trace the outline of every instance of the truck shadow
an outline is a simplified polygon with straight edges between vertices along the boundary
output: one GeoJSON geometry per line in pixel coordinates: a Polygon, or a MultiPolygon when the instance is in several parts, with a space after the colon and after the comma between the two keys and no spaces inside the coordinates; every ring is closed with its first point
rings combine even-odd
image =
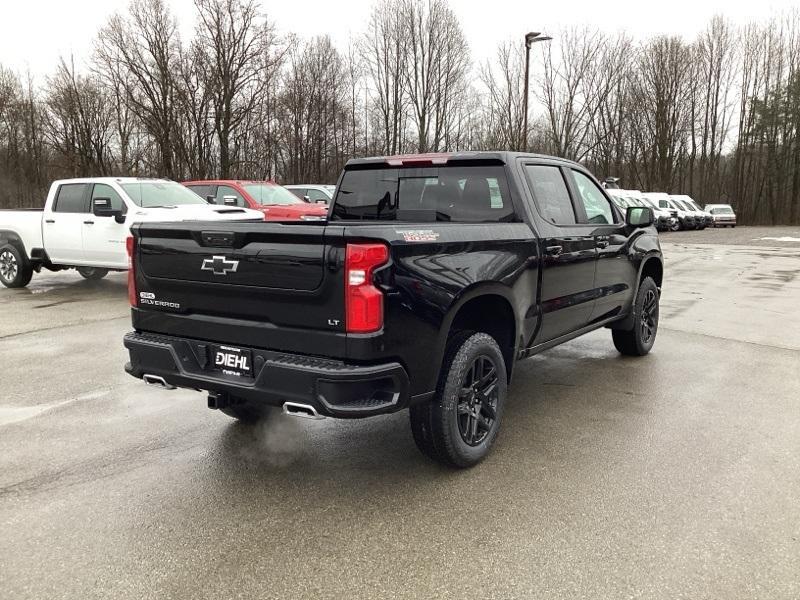
{"type": "Polygon", "coordinates": [[[651,387],[656,385],[658,365],[653,356],[638,360],[620,358],[608,340],[603,347],[581,339],[519,364],[510,392],[500,435],[491,455],[481,465],[469,470],[453,470],[430,461],[417,450],[411,434],[407,412],[353,421],[335,420],[309,421],[278,414],[256,427],[233,423],[221,431],[215,453],[218,460],[211,468],[215,476],[244,494],[284,485],[314,496],[324,490],[340,499],[343,493],[353,501],[378,494],[407,493],[404,488],[437,487],[444,482],[476,482],[489,478],[496,469],[514,472],[528,480],[544,475],[560,457],[573,456],[614,437],[622,430],[634,429],[638,420],[650,411],[653,397],[651,387]]]}

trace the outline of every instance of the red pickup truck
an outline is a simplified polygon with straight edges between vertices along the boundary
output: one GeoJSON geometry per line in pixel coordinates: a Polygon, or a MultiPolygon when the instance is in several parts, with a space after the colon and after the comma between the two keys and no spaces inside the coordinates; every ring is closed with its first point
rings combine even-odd
{"type": "Polygon", "coordinates": [[[212,180],[183,181],[183,185],[207,200],[217,204],[244,207],[261,211],[265,216],[266,221],[318,221],[327,219],[328,206],[324,204],[309,204],[276,183],[268,181],[212,180]]]}

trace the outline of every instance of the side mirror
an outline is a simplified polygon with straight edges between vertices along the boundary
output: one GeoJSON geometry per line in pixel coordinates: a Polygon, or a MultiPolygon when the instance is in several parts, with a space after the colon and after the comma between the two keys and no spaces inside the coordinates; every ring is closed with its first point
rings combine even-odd
{"type": "Polygon", "coordinates": [[[236,206],[237,204],[237,197],[235,196],[223,196],[223,204],[227,206],[236,206]]]}
{"type": "Polygon", "coordinates": [[[93,199],[92,208],[93,215],[97,217],[112,217],[120,224],[125,222],[125,216],[122,209],[114,209],[110,198],[103,198],[102,197],[93,199]]]}
{"type": "Polygon", "coordinates": [[[650,227],[654,222],[654,217],[652,209],[648,207],[628,207],[626,213],[626,224],[631,227],[637,228],[650,227]]]}
{"type": "Polygon", "coordinates": [[[216,197],[213,195],[208,195],[205,197],[206,201],[210,204],[216,204],[216,197]]]}
{"type": "Polygon", "coordinates": [[[311,202],[310,196],[306,195],[304,195],[302,199],[303,199],[304,202],[309,203],[311,202]]]}

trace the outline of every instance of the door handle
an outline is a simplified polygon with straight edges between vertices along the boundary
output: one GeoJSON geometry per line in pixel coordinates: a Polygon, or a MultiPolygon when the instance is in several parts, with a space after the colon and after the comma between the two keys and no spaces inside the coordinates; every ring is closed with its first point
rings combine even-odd
{"type": "Polygon", "coordinates": [[[563,249],[564,248],[560,245],[556,245],[552,246],[549,246],[545,248],[547,254],[551,255],[552,256],[558,256],[562,253],[563,249]]]}
{"type": "Polygon", "coordinates": [[[55,223],[55,220],[50,219],[46,219],[45,222],[49,224],[55,223]]]}
{"type": "Polygon", "coordinates": [[[85,221],[82,223],[89,225],[95,224],[94,223],[94,221],[92,221],[88,220],[90,221],[85,221]]]}

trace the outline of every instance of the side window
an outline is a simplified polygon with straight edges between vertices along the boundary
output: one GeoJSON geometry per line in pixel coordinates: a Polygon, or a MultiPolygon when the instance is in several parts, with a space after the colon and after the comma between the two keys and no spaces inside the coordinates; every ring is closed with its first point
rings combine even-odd
{"type": "Polygon", "coordinates": [[[65,184],[60,186],[56,196],[54,212],[67,213],[88,213],[85,200],[87,187],[88,184],[80,184],[65,184]]]}
{"type": "Polygon", "coordinates": [[[293,188],[289,189],[289,191],[299,198],[302,199],[307,195],[308,190],[305,188],[293,188]]]}
{"type": "Polygon", "coordinates": [[[555,166],[535,165],[525,165],[525,170],[539,213],[546,221],[558,225],[572,225],[576,223],[575,211],[571,201],[567,186],[560,168],[555,166]]]}
{"type": "Polygon", "coordinates": [[[207,196],[214,195],[214,191],[213,186],[209,185],[189,185],[188,188],[189,189],[205,200],[207,200],[207,196]]]}
{"type": "Polygon", "coordinates": [[[588,223],[593,224],[611,224],[615,222],[614,213],[610,204],[600,189],[589,177],[578,171],[572,170],[573,179],[579,196],[579,201],[583,204],[585,211],[588,223]]]}
{"type": "Polygon", "coordinates": [[[236,206],[243,207],[248,207],[242,195],[233,188],[228,186],[220,185],[217,190],[216,195],[216,203],[220,205],[224,205],[224,196],[236,196],[236,206]]]}
{"type": "Polygon", "coordinates": [[[93,207],[93,201],[97,198],[110,198],[112,209],[126,211],[126,206],[121,196],[110,186],[106,184],[95,184],[93,188],[91,199],[93,207]]]}
{"type": "Polygon", "coordinates": [[[310,202],[315,203],[318,201],[323,201],[328,204],[330,201],[329,197],[322,191],[317,189],[309,188],[307,192],[310,202]]]}

